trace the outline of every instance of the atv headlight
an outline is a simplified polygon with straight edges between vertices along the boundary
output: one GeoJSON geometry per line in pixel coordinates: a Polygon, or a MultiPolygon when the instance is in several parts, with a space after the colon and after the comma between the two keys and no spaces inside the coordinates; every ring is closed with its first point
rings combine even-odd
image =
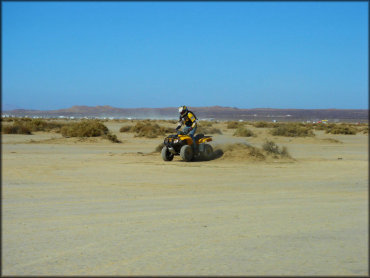
{"type": "Polygon", "coordinates": [[[175,138],[174,143],[178,143],[179,141],[180,140],[176,139],[175,138]]]}

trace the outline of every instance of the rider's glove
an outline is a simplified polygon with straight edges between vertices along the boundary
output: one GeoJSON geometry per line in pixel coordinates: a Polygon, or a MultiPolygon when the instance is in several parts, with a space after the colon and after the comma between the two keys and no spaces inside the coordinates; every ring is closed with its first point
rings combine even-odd
{"type": "Polygon", "coordinates": [[[177,126],[176,129],[176,131],[179,130],[181,126],[177,126]]]}

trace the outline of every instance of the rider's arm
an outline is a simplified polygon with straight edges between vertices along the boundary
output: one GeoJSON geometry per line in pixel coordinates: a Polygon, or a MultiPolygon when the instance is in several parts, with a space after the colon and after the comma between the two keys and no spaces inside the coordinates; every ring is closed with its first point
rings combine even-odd
{"type": "Polygon", "coordinates": [[[181,116],[180,119],[176,128],[176,130],[180,129],[183,123],[182,122],[181,116]]]}

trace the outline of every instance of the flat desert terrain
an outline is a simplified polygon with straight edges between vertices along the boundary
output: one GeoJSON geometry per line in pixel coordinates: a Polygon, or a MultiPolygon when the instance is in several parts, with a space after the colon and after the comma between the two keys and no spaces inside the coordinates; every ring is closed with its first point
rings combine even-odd
{"type": "Polygon", "coordinates": [[[259,148],[267,136],[280,146],[286,146],[294,160],[253,161],[223,156],[210,161],[184,162],[177,156],[170,162],[163,161],[160,154],[152,151],[163,141],[162,137],[150,139],[119,132],[122,123],[111,121],[104,123],[123,142],[119,144],[100,138],[80,139],[63,137],[57,133],[36,132],[32,135],[2,134],[2,275],[177,275],[369,275],[368,211],[368,135],[359,133],[355,135],[334,135],[315,130],[316,136],[304,138],[276,137],[268,135],[265,128],[254,128],[257,137],[233,137],[233,131],[221,123],[217,124],[223,133],[214,135],[212,145],[239,142],[246,142],[259,148]]]}

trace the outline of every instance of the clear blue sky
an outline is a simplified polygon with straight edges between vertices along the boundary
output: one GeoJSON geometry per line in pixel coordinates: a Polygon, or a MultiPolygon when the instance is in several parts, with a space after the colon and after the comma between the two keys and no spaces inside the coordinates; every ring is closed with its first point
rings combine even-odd
{"type": "Polygon", "coordinates": [[[192,107],[220,105],[242,108],[333,108],[368,109],[368,2],[2,2],[2,96],[3,108],[52,109],[67,108],[74,105],[109,105],[122,108],[143,107],[165,107],[185,105],[192,107]]]}

